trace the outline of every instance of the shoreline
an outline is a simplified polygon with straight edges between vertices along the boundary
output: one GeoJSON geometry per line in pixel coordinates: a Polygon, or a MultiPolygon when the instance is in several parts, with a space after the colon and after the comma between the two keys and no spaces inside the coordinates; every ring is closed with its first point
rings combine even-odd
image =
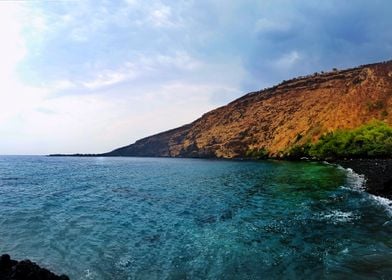
{"type": "Polygon", "coordinates": [[[27,260],[18,261],[11,259],[8,254],[0,255],[0,279],[5,280],[18,280],[22,279],[27,280],[69,280],[69,277],[65,275],[61,275],[59,276],[55,274],[47,269],[41,267],[34,262],[27,260]]]}
{"type": "MultiPolygon", "coordinates": [[[[338,165],[346,169],[350,168],[356,173],[366,176],[366,180],[365,184],[366,192],[372,194],[390,199],[392,199],[392,158],[388,159],[348,159],[332,160],[328,162],[336,166],[338,165]]],[[[66,280],[70,278],[64,275],[59,276],[55,275],[47,270],[28,260],[18,261],[11,260],[7,254],[0,257],[0,279],[8,280],[27,279],[53,279],[66,280]],[[32,275],[32,273],[41,275],[45,274],[45,278],[27,278],[20,275],[19,278],[15,278],[15,274],[22,275],[32,275]]],[[[321,160],[304,159],[300,160],[292,160],[295,165],[295,161],[304,163],[305,162],[323,163],[321,160]]],[[[383,205],[388,205],[389,201],[376,198],[379,201],[383,203],[383,205]]],[[[278,161],[291,161],[286,159],[274,159],[278,161]]],[[[257,160],[246,159],[249,161],[257,162],[257,160]]],[[[326,214],[330,215],[329,213],[333,213],[332,210],[326,214]]],[[[340,214],[345,214],[345,212],[340,212],[340,214]]],[[[237,161],[242,159],[233,159],[237,161]]],[[[324,164],[328,164],[325,160],[324,164]]],[[[272,159],[266,159],[267,161],[272,159]]],[[[67,165],[70,162],[66,162],[67,165]]]]}
{"type": "Polygon", "coordinates": [[[346,159],[344,160],[339,160],[333,161],[330,163],[338,164],[344,168],[348,168],[352,169],[356,173],[365,176],[366,180],[365,184],[365,188],[368,193],[387,198],[392,200],[392,159],[346,159]]]}

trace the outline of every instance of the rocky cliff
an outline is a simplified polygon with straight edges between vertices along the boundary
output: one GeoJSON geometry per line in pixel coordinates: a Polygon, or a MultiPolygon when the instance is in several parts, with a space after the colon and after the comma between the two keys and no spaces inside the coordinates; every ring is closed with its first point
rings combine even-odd
{"type": "Polygon", "coordinates": [[[351,69],[315,74],[286,81],[276,86],[256,92],[249,93],[225,106],[216,109],[205,114],[190,124],[136,141],[135,143],[115,150],[103,155],[112,156],[148,156],[171,157],[206,157],[229,158],[243,157],[250,151],[264,149],[272,156],[277,156],[294,145],[317,140],[322,134],[343,128],[354,128],[375,119],[382,120],[392,125],[392,61],[367,65],[351,69]]]}

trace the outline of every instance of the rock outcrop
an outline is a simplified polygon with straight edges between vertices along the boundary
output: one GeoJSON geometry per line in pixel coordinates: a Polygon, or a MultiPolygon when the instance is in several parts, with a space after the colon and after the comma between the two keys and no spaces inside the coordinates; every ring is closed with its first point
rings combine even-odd
{"type": "Polygon", "coordinates": [[[11,259],[9,255],[5,254],[0,257],[0,279],[3,280],[69,280],[69,278],[64,275],[58,276],[46,269],[40,267],[36,264],[28,260],[24,260],[19,262],[11,259]]]}
{"type": "Polygon", "coordinates": [[[375,195],[385,197],[392,200],[392,159],[360,159],[352,160],[348,159],[346,160],[339,160],[335,162],[345,168],[350,168],[357,173],[365,176],[366,180],[366,191],[375,195]]]}
{"type": "Polygon", "coordinates": [[[154,135],[137,141],[132,144],[102,155],[107,156],[144,156],[167,157],[202,157],[231,158],[244,157],[248,151],[264,149],[272,156],[278,156],[282,152],[294,145],[316,140],[324,133],[346,128],[354,128],[375,119],[382,120],[392,125],[392,61],[367,65],[351,69],[314,74],[309,76],[296,78],[267,89],[249,93],[225,106],[216,109],[205,114],[194,122],[175,129],[154,135]]]}

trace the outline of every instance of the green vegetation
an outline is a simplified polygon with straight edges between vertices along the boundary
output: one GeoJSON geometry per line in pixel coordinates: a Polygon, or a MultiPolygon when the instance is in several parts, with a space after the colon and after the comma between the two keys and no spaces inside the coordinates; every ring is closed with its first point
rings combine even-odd
{"type": "Polygon", "coordinates": [[[290,158],[313,157],[321,159],[332,158],[355,158],[388,157],[392,156],[392,128],[385,123],[380,121],[374,121],[352,130],[340,130],[324,135],[315,143],[308,143],[301,145],[295,145],[288,150],[284,155],[285,157],[290,158]]]}
{"type": "Polygon", "coordinates": [[[299,159],[303,157],[308,157],[310,156],[309,153],[310,150],[312,145],[309,142],[303,145],[295,145],[291,147],[288,151],[284,152],[283,152],[282,156],[285,158],[294,159],[299,159]]]}
{"type": "Polygon", "coordinates": [[[257,159],[261,159],[268,158],[268,151],[264,148],[254,148],[246,151],[245,156],[246,158],[257,159]]]}

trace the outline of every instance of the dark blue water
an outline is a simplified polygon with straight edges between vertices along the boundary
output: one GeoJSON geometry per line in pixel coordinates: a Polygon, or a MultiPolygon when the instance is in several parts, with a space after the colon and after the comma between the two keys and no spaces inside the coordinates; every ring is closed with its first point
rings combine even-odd
{"type": "Polygon", "coordinates": [[[348,279],[392,279],[392,213],[387,201],[360,191],[363,179],[355,174],[334,166],[307,162],[300,163],[267,161],[261,162],[245,162],[181,159],[0,157],[0,253],[9,253],[16,259],[29,258],[59,273],[66,273],[73,279],[348,279]]]}

